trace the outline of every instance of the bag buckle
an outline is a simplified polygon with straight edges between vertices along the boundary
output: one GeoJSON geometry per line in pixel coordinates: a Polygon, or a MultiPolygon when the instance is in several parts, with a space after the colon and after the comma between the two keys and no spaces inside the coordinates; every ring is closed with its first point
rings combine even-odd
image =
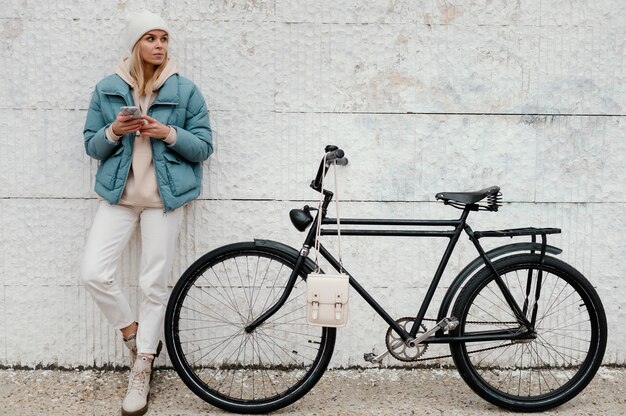
{"type": "Polygon", "coordinates": [[[341,297],[341,293],[337,292],[336,294],[335,313],[335,319],[337,320],[341,320],[342,316],[342,309],[343,305],[341,301],[342,295],[341,297]]]}
{"type": "MultiPolygon", "coordinates": [[[[319,315],[319,302],[318,300],[314,300],[313,302],[312,300],[312,314],[311,318],[315,320],[316,319],[318,319],[319,315]]],[[[318,294],[316,294],[313,296],[317,299],[319,298],[318,294]]]]}

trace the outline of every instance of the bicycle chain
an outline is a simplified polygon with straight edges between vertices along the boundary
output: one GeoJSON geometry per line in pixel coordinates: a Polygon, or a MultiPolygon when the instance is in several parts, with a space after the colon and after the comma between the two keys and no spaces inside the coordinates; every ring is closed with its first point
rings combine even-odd
{"type": "MultiPolygon", "coordinates": [[[[450,354],[446,355],[443,355],[431,357],[421,358],[417,358],[410,361],[415,362],[433,360],[446,358],[450,358],[453,356],[450,354]]],[[[467,354],[471,354],[480,352],[485,351],[492,350],[504,347],[509,346],[507,343],[506,345],[502,345],[491,347],[480,349],[479,350],[467,351],[467,354]]]]}
{"type": "MultiPolygon", "coordinates": [[[[420,362],[424,361],[442,359],[446,358],[450,358],[453,356],[450,354],[446,355],[443,355],[431,357],[420,358],[416,358],[409,361],[407,360],[400,360],[407,362],[420,362]]],[[[508,346],[510,345],[506,344],[504,345],[500,345],[466,352],[470,354],[492,350],[508,346]]],[[[468,323],[481,324],[489,324],[489,322],[481,321],[468,321],[468,323]]],[[[428,321],[437,322],[435,319],[424,318],[423,321],[428,321]]],[[[517,322],[500,322],[498,323],[517,324],[517,322]]]]}

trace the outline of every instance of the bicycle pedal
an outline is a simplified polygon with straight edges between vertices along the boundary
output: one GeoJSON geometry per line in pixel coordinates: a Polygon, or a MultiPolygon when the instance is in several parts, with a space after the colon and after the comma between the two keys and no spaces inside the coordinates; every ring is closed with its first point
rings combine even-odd
{"type": "Polygon", "coordinates": [[[364,353],[363,356],[364,360],[371,363],[374,363],[374,359],[376,356],[377,355],[372,352],[368,353],[364,353]]]}
{"type": "Polygon", "coordinates": [[[391,353],[387,350],[380,354],[376,354],[373,352],[364,354],[364,360],[373,364],[381,364],[383,360],[386,356],[390,354],[391,353]]]}

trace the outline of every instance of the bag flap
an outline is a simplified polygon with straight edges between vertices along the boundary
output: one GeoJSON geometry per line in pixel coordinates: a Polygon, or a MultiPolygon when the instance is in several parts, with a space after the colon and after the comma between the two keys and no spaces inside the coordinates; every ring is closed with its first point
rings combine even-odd
{"type": "Polygon", "coordinates": [[[345,274],[336,274],[332,275],[312,273],[307,276],[307,302],[317,302],[325,304],[332,303],[347,303],[349,295],[349,277],[345,274]]]}

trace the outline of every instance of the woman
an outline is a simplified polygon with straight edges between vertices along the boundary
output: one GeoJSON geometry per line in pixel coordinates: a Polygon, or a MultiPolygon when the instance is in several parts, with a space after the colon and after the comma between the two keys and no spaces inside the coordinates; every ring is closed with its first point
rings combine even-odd
{"type": "Polygon", "coordinates": [[[96,177],[95,190],[102,198],[88,236],[83,262],[82,273],[84,284],[111,325],[120,331],[125,343],[131,351],[131,369],[128,388],[122,406],[122,415],[142,415],[147,411],[149,387],[152,363],[162,344],[159,340],[168,296],[166,280],[170,272],[182,215],[181,206],[198,197],[201,189],[202,169],[201,164],[212,152],[212,137],[206,104],[201,93],[191,81],[177,74],[176,67],[168,56],[169,27],[161,17],[147,10],[129,16],[126,23],[125,43],[131,53],[117,65],[116,73],[105,78],[98,83],[93,94],[84,129],[85,148],[88,155],[100,161],[96,177]],[[139,279],[141,297],[136,319],[126,298],[115,281],[116,263],[138,223],[141,230],[142,248],[139,279]],[[138,119],[119,110],[124,106],[139,107],[138,119]]]}

